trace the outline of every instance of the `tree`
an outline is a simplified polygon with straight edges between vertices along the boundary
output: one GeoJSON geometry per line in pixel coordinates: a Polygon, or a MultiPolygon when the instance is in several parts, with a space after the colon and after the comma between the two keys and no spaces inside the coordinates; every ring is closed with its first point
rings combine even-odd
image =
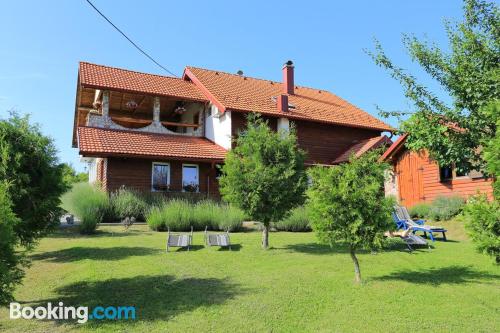
{"type": "Polygon", "coordinates": [[[468,232],[475,244],[478,251],[492,256],[497,264],[500,264],[500,205],[498,201],[489,202],[485,194],[472,197],[464,208],[464,214],[466,221],[466,227],[468,232]]]}
{"type": "Polygon", "coordinates": [[[484,143],[483,156],[486,163],[486,170],[490,173],[488,174],[495,175],[496,179],[493,185],[494,191],[494,195],[496,200],[500,199],[500,182],[498,178],[500,177],[500,101],[496,101],[489,104],[484,108],[484,112],[496,120],[496,132],[494,137],[484,143]]]}
{"type": "Polygon", "coordinates": [[[420,40],[412,35],[404,35],[403,42],[413,61],[417,62],[427,73],[439,83],[452,99],[452,105],[448,105],[427,88],[419,83],[417,78],[394,64],[385,53],[380,43],[375,41],[375,52],[368,52],[379,66],[386,69],[392,77],[399,81],[404,89],[406,97],[412,101],[414,106],[413,112],[382,112],[383,117],[391,115],[401,118],[409,114],[409,118],[401,122],[401,131],[411,133],[406,142],[407,147],[415,151],[426,149],[432,158],[442,165],[454,165],[458,170],[466,172],[472,169],[481,169],[484,165],[479,146],[494,135],[497,126],[496,119],[483,112],[483,106],[500,98],[500,11],[496,3],[477,0],[464,0],[464,21],[459,23],[446,23],[450,52],[443,51],[438,45],[420,40]]]}
{"type": "Polygon", "coordinates": [[[303,203],[305,190],[307,186],[307,178],[304,169],[304,152],[298,148],[296,135],[293,126],[288,133],[283,130],[276,132],[272,131],[266,122],[256,115],[249,115],[247,129],[240,133],[236,141],[236,147],[228,153],[222,170],[223,174],[220,180],[220,190],[225,200],[239,207],[252,219],[263,223],[262,246],[265,250],[269,247],[268,234],[271,221],[280,221],[288,214],[291,209],[303,203]]]}
{"type": "Polygon", "coordinates": [[[358,158],[351,156],[349,162],[338,166],[328,167],[317,166],[310,169],[309,174],[313,182],[307,192],[308,199],[307,203],[310,213],[311,223],[320,240],[333,246],[336,241],[348,245],[350,255],[354,264],[355,282],[361,282],[361,274],[356,252],[360,248],[372,248],[380,247],[384,232],[390,230],[394,227],[391,221],[391,214],[394,202],[392,198],[386,198],[383,189],[384,175],[389,165],[378,161],[380,154],[376,150],[364,154],[358,158]]]}
{"type": "Polygon", "coordinates": [[[0,120],[0,179],[8,184],[9,197],[12,201],[12,211],[19,218],[20,222],[14,225],[14,231],[22,245],[29,246],[58,223],[61,211],[59,207],[60,202],[59,198],[66,188],[62,179],[62,168],[58,162],[54,145],[51,139],[41,133],[39,126],[30,124],[28,116],[22,117],[12,111],[10,118],[0,120]]]}
{"type": "Polygon", "coordinates": [[[19,219],[14,214],[11,209],[11,202],[7,190],[7,185],[4,183],[0,183],[0,305],[6,304],[12,300],[12,293],[16,285],[20,283],[24,273],[21,267],[25,265],[26,263],[23,256],[16,251],[16,245],[18,245],[18,239],[15,234],[14,227],[19,223],[19,219]]]}
{"type": "Polygon", "coordinates": [[[73,184],[81,182],[88,182],[88,173],[84,172],[82,172],[78,173],[71,164],[67,163],[62,163],[61,165],[63,177],[63,181],[67,188],[70,188],[73,184]]]}

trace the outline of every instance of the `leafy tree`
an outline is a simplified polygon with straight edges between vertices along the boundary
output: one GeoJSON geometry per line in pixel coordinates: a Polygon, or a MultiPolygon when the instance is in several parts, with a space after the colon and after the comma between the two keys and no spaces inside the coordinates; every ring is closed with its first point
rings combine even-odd
{"type": "Polygon", "coordinates": [[[88,174],[89,173],[83,172],[78,173],[71,164],[66,163],[62,163],[61,165],[63,177],[63,181],[67,188],[70,188],[73,184],[81,182],[87,182],[88,180],[88,174]]]}
{"type": "Polygon", "coordinates": [[[360,248],[375,248],[381,245],[384,232],[394,227],[391,221],[391,213],[394,203],[392,198],[386,198],[383,191],[384,175],[390,165],[378,162],[379,152],[371,151],[358,158],[351,156],[349,163],[331,167],[314,167],[309,170],[312,183],[307,192],[311,223],[320,240],[333,246],[336,241],[346,244],[349,248],[350,255],[354,264],[356,282],[361,282],[361,274],[356,252],[360,248]]]}
{"type": "Polygon", "coordinates": [[[491,118],[496,119],[496,132],[494,137],[484,143],[483,155],[486,163],[486,168],[488,172],[496,177],[494,184],[494,195],[497,200],[500,199],[500,182],[498,178],[500,177],[500,101],[496,101],[491,103],[484,108],[484,112],[490,116],[491,118]]]}
{"type": "Polygon", "coordinates": [[[478,147],[485,141],[492,137],[496,130],[496,119],[484,112],[482,107],[500,98],[500,8],[493,2],[477,0],[464,0],[464,21],[459,23],[446,22],[446,26],[449,42],[449,52],[443,50],[436,44],[423,41],[412,35],[404,35],[403,44],[413,60],[417,63],[448,92],[453,102],[449,105],[439,98],[426,87],[419,83],[417,78],[394,64],[386,54],[378,41],[375,42],[375,52],[368,52],[379,66],[386,69],[392,77],[399,81],[404,89],[406,97],[413,102],[415,112],[381,112],[385,116],[393,115],[401,118],[409,114],[409,118],[401,122],[401,131],[411,133],[405,145],[412,150],[427,149],[430,156],[441,165],[455,165],[458,170],[465,171],[472,169],[479,169],[485,165],[478,147]]]}
{"type": "Polygon", "coordinates": [[[468,203],[465,207],[464,211],[464,215],[466,219],[466,227],[471,237],[475,243],[477,250],[493,257],[498,265],[500,262],[500,205],[498,201],[489,202],[485,194],[470,198],[468,203]]]}
{"type": "Polygon", "coordinates": [[[20,222],[14,225],[14,231],[22,245],[29,246],[46,233],[52,227],[57,224],[60,215],[59,198],[66,188],[62,179],[62,168],[58,163],[56,152],[52,139],[42,134],[38,125],[30,124],[28,116],[21,117],[13,111],[8,119],[0,120],[0,179],[9,184],[8,190],[12,205],[12,211],[19,218],[20,222]]]}
{"type": "Polygon", "coordinates": [[[0,183],[0,304],[5,304],[12,300],[12,293],[16,285],[20,283],[24,273],[21,267],[26,264],[23,256],[16,252],[16,246],[18,243],[18,239],[14,231],[15,226],[20,222],[11,209],[11,202],[7,190],[7,185],[4,183],[0,183]]]}
{"type": "Polygon", "coordinates": [[[220,180],[220,189],[224,199],[242,209],[250,218],[263,223],[262,248],[267,249],[269,245],[268,236],[270,222],[282,220],[291,209],[304,202],[304,192],[307,186],[307,178],[304,169],[304,152],[298,148],[295,129],[291,128],[288,133],[284,131],[275,132],[271,130],[266,122],[256,115],[248,115],[248,128],[240,134],[236,141],[236,147],[229,152],[222,168],[223,174],[220,180]]]}

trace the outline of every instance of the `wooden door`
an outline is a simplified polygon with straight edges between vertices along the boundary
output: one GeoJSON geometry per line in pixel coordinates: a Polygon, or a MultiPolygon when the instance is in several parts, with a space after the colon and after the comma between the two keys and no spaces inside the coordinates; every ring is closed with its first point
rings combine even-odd
{"type": "Polygon", "coordinates": [[[400,157],[396,165],[396,170],[398,178],[399,194],[400,203],[408,207],[412,206],[416,203],[422,201],[424,198],[423,191],[422,166],[422,162],[420,157],[417,153],[406,151],[400,157]]]}

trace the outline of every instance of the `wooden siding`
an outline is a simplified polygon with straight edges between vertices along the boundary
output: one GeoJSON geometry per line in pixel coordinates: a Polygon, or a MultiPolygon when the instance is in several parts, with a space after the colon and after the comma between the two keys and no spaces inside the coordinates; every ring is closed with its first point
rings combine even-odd
{"type": "Polygon", "coordinates": [[[311,164],[332,164],[333,160],[355,143],[360,140],[371,138],[380,135],[380,131],[347,127],[303,121],[296,121],[297,133],[299,147],[303,149],[307,152],[306,163],[311,164]]]}
{"type": "Polygon", "coordinates": [[[395,158],[395,170],[398,178],[399,194],[399,199],[402,205],[411,206],[420,202],[430,202],[438,196],[443,196],[458,195],[465,198],[478,192],[487,194],[489,198],[492,198],[492,180],[487,178],[471,178],[467,176],[441,182],[439,172],[439,167],[437,163],[429,159],[428,154],[424,152],[420,153],[405,151],[395,158]]]}
{"type": "MultiPolygon", "coordinates": [[[[315,122],[301,121],[290,121],[296,125],[297,131],[298,146],[307,152],[306,164],[332,164],[332,161],[351,146],[357,141],[381,135],[380,131],[325,124],[315,122]]],[[[232,135],[234,139],[238,132],[246,127],[245,113],[232,112],[232,135]]],[[[277,130],[277,118],[263,117],[269,122],[270,126],[273,130],[277,130]]]]}
{"type": "MultiPolygon", "coordinates": [[[[232,112],[231,115],[231,134],[233,138],[236,138],[239,132],[239,131],[243,130],[247,127],[247,123],[246,116],[248,115],[247,113],[237,112],[232,112]]],[[[277,118],[267,117],[261,117],[266,120],[271,128],[272,129],[276,131],[277,129],[277,118]]]]}
{"type": "Polygon", "coordinates": [[[107,190],[110,192],[115,191],[123,186],[146,192],[151,192],[152,168],[152,162],[165,162],[170,164],[170,187],[172,192],[180,192],[182,189],[182,163],[199,165],[199,178],[200,192],[205,193],[209,190],[211,196],[219,196],[218,183],[215,177],[215,170],[210,163],[201,163],[184,161],[162,160],[154,160],[130,158],[108,158],[107,169],[107,190]]]}

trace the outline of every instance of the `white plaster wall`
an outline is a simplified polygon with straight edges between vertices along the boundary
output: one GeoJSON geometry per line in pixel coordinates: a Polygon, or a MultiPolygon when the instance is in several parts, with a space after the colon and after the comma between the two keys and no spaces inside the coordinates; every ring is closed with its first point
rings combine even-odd
{"type": "Polygon", "coordinates": [[[97,178],[97,159],[93,158],[89,160],[88,161],[89,183],[95,183],[95,182],[97,178]]]}
{"type": "Polygon", "coordinates": [[[280,130],[284,130],[288,132],[290,127],[289,120],[288,118],[279,118],[277,123],[277,127],[278,131],[280,130]]]}
{"type": "Polygon", "coordinates": [[[231,148],[231,112],[226,110],[221,116],[216,106],[212,105],[210,107],[210,112],[207,112],[205,120],[205,136],[210,140],[228,150],[232,149],[231,148]]]}

